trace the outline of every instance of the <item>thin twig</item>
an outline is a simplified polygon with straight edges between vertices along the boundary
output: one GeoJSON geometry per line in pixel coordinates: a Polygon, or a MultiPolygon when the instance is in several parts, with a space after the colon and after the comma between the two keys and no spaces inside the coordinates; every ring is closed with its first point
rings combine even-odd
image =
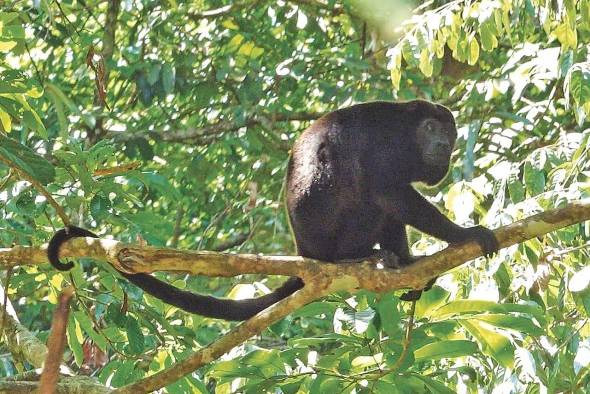
{"type": "Polygon", "coordinates": [[[13,270],[12,266],[7,270],[6,275],[6,277],[4,285],[4,294],[2,306],[2,319],[0,323],[0,337],[1,339],[4,334],[4,324],[6,320],[7,309],[8,301],[8,289],[10,281],[10,280],[13,270]]]}
{"type": "Polygon", "coordinates": [[[410,347],[411,338],[411,334],[413,330],[414,326],[414,319],[415,313],[416,301],[412,301],[411,308],[409,314],[408,323],[407,321],[405,336],[402,344],[403,348],[399,358],[389,371],[394,372],[398,370],[406,358],[410,347]]]}
{"type": "Polygon", "coordinates": [[[32,184],[33,187],[46,198],[49,203],[56,211],[65,226],[68,226],[70,223],[70,219],[66,214],[63,208],[55,201],[51,195],[45,188],[42,184],[13,164],[10,160],[0,157],[0,161],[8,166],[14,170],[23,178],[32,184]]]}

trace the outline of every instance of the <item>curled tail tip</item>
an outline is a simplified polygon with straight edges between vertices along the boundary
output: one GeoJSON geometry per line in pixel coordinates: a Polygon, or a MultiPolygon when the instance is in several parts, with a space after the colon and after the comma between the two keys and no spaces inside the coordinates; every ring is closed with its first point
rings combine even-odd
{"type": "Polygon", "coordinates": [[[50,263],[54,268],[60,271],[67,271],[73,268],[74,264],[72,262],[62,263],[59,259],[59,250],[62,244],[70,239],[80,237],[91,237],[98,238],[98,236],[88,230],[71,225],[69,225],[64,228],[57,231],[53,236],[49,242],[47,250],[47,256],[50,263]]]}

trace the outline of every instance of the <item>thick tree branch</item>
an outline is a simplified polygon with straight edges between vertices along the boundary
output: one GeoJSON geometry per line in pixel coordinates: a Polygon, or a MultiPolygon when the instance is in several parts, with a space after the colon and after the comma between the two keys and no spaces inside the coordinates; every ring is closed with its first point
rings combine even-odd
{"type": "MultiPolygon", "coordinates": [[[[99,383],[96,379],[84,376],[62,379],[57,385],[55,393],[58,394],[77,394],[81,393],[88,394],[104,394],[111,393],[112,390],[99,383]]],[[[35,392],[39,387],[39,382],[35,381],[15,381],[8,378],[0,381],[0,394],[27,394],[35,392]]]]}
{"type": "MultiPolygon", "coordinates": [[[[432,278],[473,258],[481,256],[480,247],[474,242],[450,247],[431,256],[424,257],[411,266],[400,269],[379,269],[371,262],[344,264],[325,263],[296,256],[276,256],[238,255],[208,252],[181,251],[172,249],[134,246],[111,240],[87,238],[68,241],[62,248],[62,256],[90,257],[108,261],[118,269],[130,272],[183,271],[193,274],[213,276],[231,276],[244,273],[263,273],[302,277],[305,282],[305,287],[238,326],[217,341],[170,368],[116,391],[120,393],[132,393],[147,392],[161,388],[222,355],[249,338],[261,332],[272,323],[305,304],[332,292],[342,290],[353,290],[361,288],[380,292],[404,288],[420,289],[432,278]]],[[[513,245],[558,229],[590,219],[590,201],[572,202],[563,208],[546,211],[495,230],[495,234],[502,248],[513,245]]],[[[23,264],[39,264],[46,261],[45,248],[17,247],[0,250],[0,266],[7,267],[23,264]]]]}
{"type": "Polygon", "coordinates": [[[66,342],[66,331],[68,322],[69,310],[69,304],[73,294],[73,287],[67,287],[61,293],[58,304],[55,310],[50,334],[47,345],[48,350],[39,384],[39,394],[50,394],[55,392],[59,378],[59,370],[66,342]]]}
{"type": "Polygon", "coordinates": [[[324,114],[318,113],[299,112],[301,113],[279,114],[262,114],[249,118],[243,122],[223,121],[197,128],[190,128],[179,130],[158,130],[146,132],[131,132],[109,131],[106,134],[106,138],[113,138],[118,142],[125,142],[137,138],[152,138],[158,141],[177,142],[189,142],[206,138],[218,136],[224,133],[236,131],[243,127],[252,127],[269,121],[273,122],[296,121],[308,121],[315,120],[324,114]]]}
{"type": "Polygon", "coordinates": [[[108,5],[102,43],[103,44],[102,55],[105,62],[105,81],[108,81],[110,71],[108,64],[111,60],[113,56],[115,48],[115,37],[117,26],[117,21],[120,9],[120,0],[108,0],[108,5]]]}
{"type": "Polygon", "coordinates": [[[6,345],[15,360],[25,360],[36,368],[41,368],[46,358],[48,351],[46,346],[32,333],[26,328],[20,324],[13,308],[7,299],[6,312],[3,316],[2,323],[2,335],[4,336],[6,345]]]}
{"type": "MultiPolygon", "coordinates": [[[[64,244],[61,251],[62,257],[88,257],[107,261],[120,270],[131,273],[136,272],[144,272],[148,273],[157,271],[184,272],[196,275],[227,277],[248,273],[294,276],[311,279],[320,273],[333,276],[335,281],[349,280],[351,285],[348,289],[362,288],[379,292],[395,289],[407,288],[420,289],[432,278],[482,254],[477,242],[452,246],[431,256],[424,257],[414,264],[402,269],[380,269],[370,262],[361,263],[337,264],[322,262],[297,256],[267,256],[247,254],[230,254],[205,251],[188,251],[127,244],[113,240],[88,238],[70,240],[64,244]]],[[[563,227],[590,219],[590,201],[571,203],[563,208],[551,210],[530,217],[495,230],[495,234],[502,248],[539,236],[563,227]]],[[[0,267],[6,268],[26,264],[40,264],[46,262],[46,246],[39,247],[16,246],[12,248],[0,249],[0,267]]]]}

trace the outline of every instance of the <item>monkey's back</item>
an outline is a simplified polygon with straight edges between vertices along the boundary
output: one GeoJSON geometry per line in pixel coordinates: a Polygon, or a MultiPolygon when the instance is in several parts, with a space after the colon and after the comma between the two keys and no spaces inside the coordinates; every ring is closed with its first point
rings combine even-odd
{"type": "Polygon", "coordinates": [[[377,102],[359,104],[332,112],[320,118],[301,134],[293,147],[288,167],[286,198],[289,216],[300,255],[323,260],[331,260],[335,258],[347,258],[341,253],[342,247],[335,240],[342,240],[342,232],[355,231],[363,224],[364,242],[371,243],[375,239],[386,216],[381,203],[383,197],[402,186],[410,183],[418,157],[414,139],[414,131],[425,114],[438,111],[433,104],[419,100],[405,103],[377,102]]]}

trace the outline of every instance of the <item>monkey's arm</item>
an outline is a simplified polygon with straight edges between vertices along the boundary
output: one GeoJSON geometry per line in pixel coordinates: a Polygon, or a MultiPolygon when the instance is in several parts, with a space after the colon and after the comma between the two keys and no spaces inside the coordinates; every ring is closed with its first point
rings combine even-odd
{"type": "Polygon", "coordinates": [[[500,246],[492,231],[482,226],[477,226],[466,228],[457,225],[450,220],[444,215],[440,211],[409,185],[396,189],[394,198],[397,212],[401,221],[423,232],[450,243],[460,243],[470,241],[476,241],[480,246],[485,255],[489,255],[496,252],[500,246]]]}

